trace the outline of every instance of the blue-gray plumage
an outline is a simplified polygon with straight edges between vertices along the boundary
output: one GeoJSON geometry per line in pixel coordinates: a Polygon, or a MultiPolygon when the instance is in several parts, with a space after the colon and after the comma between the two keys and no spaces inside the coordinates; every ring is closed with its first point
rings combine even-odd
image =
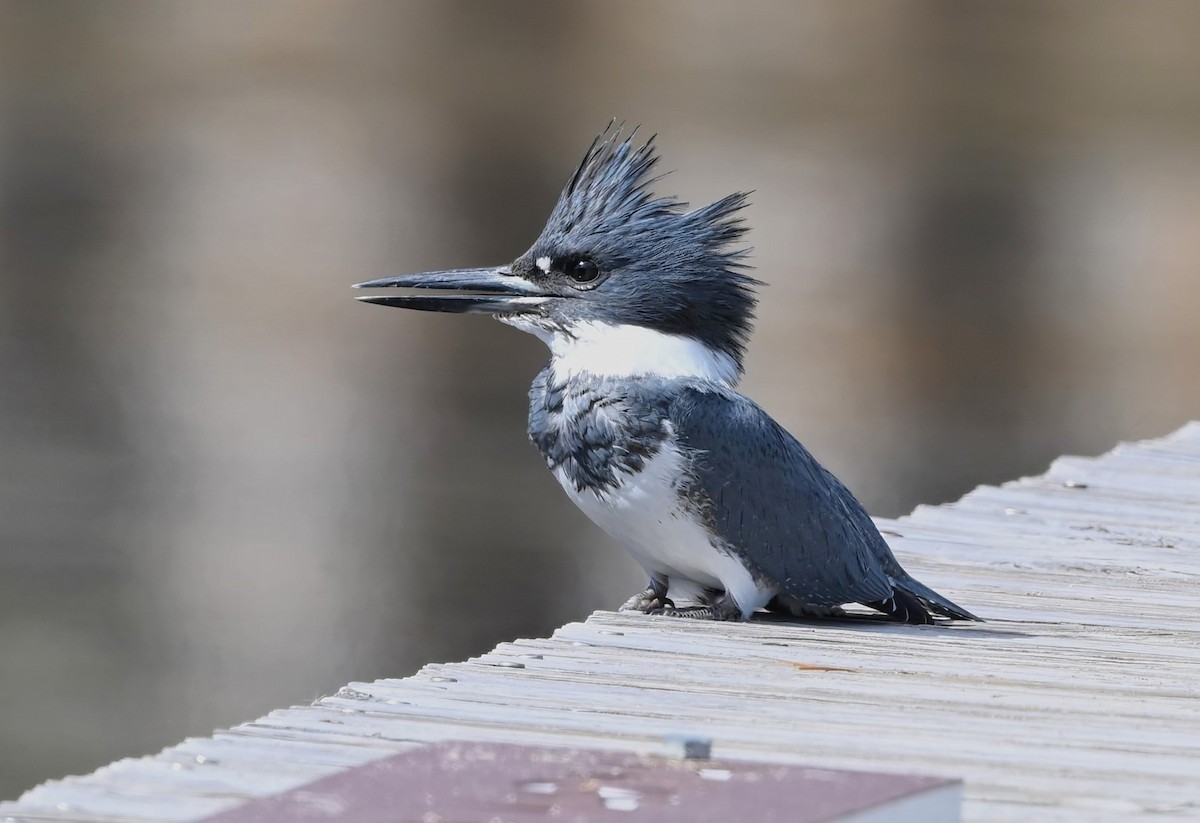
{"type": "Polygon", "coordinates": [[[722,619],[744,618],[762,607],[794,614],[836,613],[842,604],[859,602],[902,622],[930,623],[931,612],[955,619],[978,619],[906,574],[855,497],[794,438],[736,388],[756,300],[742,250],[733,246],[746,231],[736,213],[746,204],[745,194],[735,194],[692,212],[675,199],[653,197],[647,178],[657,161],[650,141],[640,147],[608,130],[595,140],[558,200],[543,232],[530,249],[508,266],[402,276],[359,284],[458,291],[454,294],[365,297],[367,302],[424,310],[488,314],[541,338],[551,348],[551,363],[537,375],[530,392],[529,435],[569,496],[588,516],[628,548],[651,578],[646,590],[630,599],[622,608],[677,616],[722,619]],[[670,596],[691,598],[696,605],[677,607],[670,596]]]}

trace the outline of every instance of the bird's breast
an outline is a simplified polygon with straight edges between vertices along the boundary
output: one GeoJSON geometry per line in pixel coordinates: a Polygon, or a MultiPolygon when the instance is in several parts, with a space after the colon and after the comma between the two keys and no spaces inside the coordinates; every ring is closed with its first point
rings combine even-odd
{"type": "Polygon", "coordinates": [[[558,380],[550,368],[540,374],[530,391],[529,436],[543,456],[549,468],[576,489],[606,490],[614,488],[622,476],[639,474],[648,459],[658,453],[668,438],[666,398],[647,387],[627,382],[580,378],[558,380]]]}

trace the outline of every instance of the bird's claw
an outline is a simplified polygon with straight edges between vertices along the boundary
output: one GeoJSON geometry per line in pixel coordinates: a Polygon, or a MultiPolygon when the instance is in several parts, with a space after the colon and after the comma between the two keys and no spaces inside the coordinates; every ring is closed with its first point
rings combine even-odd
{"type": "Polygon", "coordinates": [[[675,609],[675,603],[664,594],[658,594],[652,588],[648,589],[630,598],[619,608],[619,612],[640,612],[649,614],[656,613],[664,609],[675,609]]]}

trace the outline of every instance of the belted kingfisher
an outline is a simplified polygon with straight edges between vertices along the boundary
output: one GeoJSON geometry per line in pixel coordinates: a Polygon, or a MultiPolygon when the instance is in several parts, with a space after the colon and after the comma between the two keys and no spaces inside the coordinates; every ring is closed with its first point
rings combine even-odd
{"type": "Polygon", "coordinates": [[[506,266],[405,275],[356,284],[359,288],[393,287],[458,291],[452,294],[359,297],[364,302],[427,311],[487,314],[543,340],[552,356],[530,389],[529,435],[569,497],[599,526],[628,549],[650,577],[646,589],[628,600],[621,610],[705,619],[745,619],[762,607],[795,615],[840,614],[842,604],[860,603],[898,622],[933,623],[932,613],[959,620],[979,619],[905,573],[859,501],[799,442],[749,399],[736,391],[760,282],[748,275],[744,249],[734,247],[747,230],[738,215],[748,196],[738,192],[694,211],[676,199],[652,195],[650,173],[658,161],[652,138],[640,146],[610,126],[593,142],[561,194],[542,233],[529,250],[506,266]],[[677,606],[672,598],[685,598],[695,604],[677,606]]]}

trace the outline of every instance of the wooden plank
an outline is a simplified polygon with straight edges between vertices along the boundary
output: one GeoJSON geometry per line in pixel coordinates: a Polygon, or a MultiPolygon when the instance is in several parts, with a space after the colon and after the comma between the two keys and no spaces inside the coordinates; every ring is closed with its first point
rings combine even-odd
{"type": "Polygon", "coordinates": [[[431,665],[409,679],[355,683],[313,705],[282,710],[209,739],[192,739],[153,758],[122,761],[88,776],[44,784],[0,810],[10,820],[194,820],[425,744],[458,740],[660,754],[679,733],[712,738],[714,758],[964,778],[964,819],[971,821],[1200,821],[1200,608],[1200,423],[1161,440],[1121,446],[1100,459],[1062,458],[1045,475],[973,492],[953,505],[918,508],[910,517],[879,522],[900,558],[917,576],[990,619],[984,624],[909,628],[876,622],[715,624],[601,612],[541,639],[517,640],[467,662],[431,665]]]}

